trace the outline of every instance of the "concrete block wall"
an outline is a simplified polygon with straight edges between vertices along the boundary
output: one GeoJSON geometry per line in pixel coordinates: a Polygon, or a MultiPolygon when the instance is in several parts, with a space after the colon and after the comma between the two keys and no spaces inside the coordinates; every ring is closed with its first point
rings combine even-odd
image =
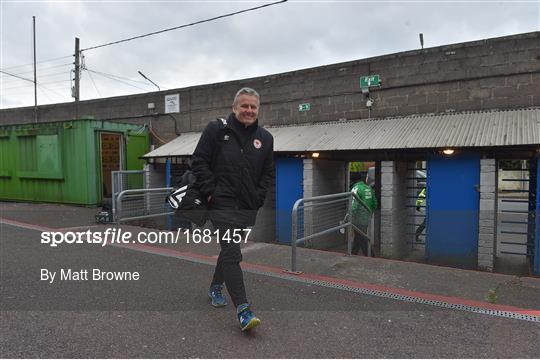
{"type": "Polygon", "coordinates": [[[304,159],[304,174],[303,178],[304,184],[304,198],[330,194],[343,192],[346,191],[346,174],[347,170],[346,166],[347,162],[313,159],[304,159]]]}
{"type": "Polygon", "coordinates": [[[497,171],[495,159],[481,159],[480,166],[480,195],[479,218],[478,260],[478,268],[482,270],[493,271],[496,252],[497,216],[497,171]]]}
{"type": "Polygon", "coordinates": [[[161,188],[166,186],[165,172],[160,169],[156,169],[155,165],[150,164],[146,164],[143,169],[145,172],[145,180],[146,188],[161,188]]]}
{"type": "MultiPolygon", "coordinates": [[[[39,106],[39,122],[67,120],[87,115],[100,119],[127,117],[118,121],[142,124],[151,124],[156,132],[167,141],[175,138],[174,123],[175,118],[179,132],[200,131],[212,119],[230,113],[233,96],[240,87],[248,86],[260,91],[262,101],[260,116],[261,124],[275,125],[297,123],[307,123],[376,117],[400,116],[415,114],[536,106],[540,105],[540,95],[538,91],[540,84],[540,32],[524,34],[411,51],[248,79],[156,92],[69,103],[39,106]],[[369,74],[380,74],[383,81],[381,87],[371,90],[371,97],[374,101],[370,116],[365,104],[365,100],[359,87],[359,77],[369,74]],[[155,103],[155,112],[164,113],[164,97],[168,94],[180,94],[180,112],[173,114],[174,119],[169,116],[157,116],[134,119],[128,118],[150,114],[147,103],[155,103]],[[297,105],[308,102],[311,106],[310,111],[300,112],[297,105]]],[[[0,110],[0,124],[26,123],[34,121],[33,107],[0,110]]]]}
{"type": "MultiPolygon", "coordinates": [[[[347,162],[315,159],[304,159],[304,174],[303,178],[304,184],[304,198],[308,198],[323,195],[339,193],[346,191],[347,162]]],[[[304,234],[308,235],[313,233],[314,229],[319,229],[321,223],[329,223],[332,219],[344,218],[345,214],[345,208],[342,214],[330,208],[324,209],[319,208],[315,210],[305,211],[304,218],[304,234]]],[[[345,235],[336,232],[331,234],[319,237],[308,241],[308,246],[312,248],[323,249],[328,249],[339,246],[345,243],[345,235]]],[[[337,224],[329,226],[337,226],[337,224]]]]}
{"type": "Polygon", "coordinates": [[[247,241],[266,242],[276,242],[276,200],[275,181],[271,186],[266,195],[265,203],[258,213],[256,223],[253,227],[249,237],[247,241]]]}
{"type": "Polygon", "coordinates": [[[381,161],[381,168],[381,256],[388,258],[400,258],[407,254],[407,177],[407,162],[389,161],[381,161]]]}

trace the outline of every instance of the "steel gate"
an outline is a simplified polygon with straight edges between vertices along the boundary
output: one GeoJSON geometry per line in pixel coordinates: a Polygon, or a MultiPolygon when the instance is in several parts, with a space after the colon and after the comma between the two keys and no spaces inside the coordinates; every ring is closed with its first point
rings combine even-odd
{"type": "Polygon", "coordinates": [[[534,222],[534,208],[536,204],[531,201],[531,191],[535,189],[531,184],[531,165],[529,160],[498,160],[498,193],[496,266],[499,270],[511,272],[528,272],[527,268],[532,259],[534,248],[534,231],[530,224],[532,216],[534,222]]]}
{"type": "Polygon", "coordinates": [[[422,203],[417,206],[417,201],[422,190],[426,188],[427,174],[426,161],[409,162],[407,169],[407,205],[407,243],[411,252],[417,256],[424,258],[425,254],[425,242],[427,230],[426,227],[426,213],[427,191],[424,191],[425,196],[425,201],[421,201],[422,203]]]}
{"type": "Polygon", "coordinates": [[[112,204],[113,220],[116,221],[117,219],[117,198],[120,193],[125,190],[136,189],[144,189],[147,187],[147,183],[146,178],[148,171],[142,170],[123,170],[119,171],[111,171],[112,181],[112,198],[111,200],[112,204]]]}
{"type": "Polygon", "coordinates": [[[115,221],[118,226],[122,222],[133,220],[144,219],[174,214],[174,212],[166,201],[166,198],[173,189],[171,186],[166,188],[136,189],[125,190],[119,193],[116,199],[116,216],[115,221]]]}

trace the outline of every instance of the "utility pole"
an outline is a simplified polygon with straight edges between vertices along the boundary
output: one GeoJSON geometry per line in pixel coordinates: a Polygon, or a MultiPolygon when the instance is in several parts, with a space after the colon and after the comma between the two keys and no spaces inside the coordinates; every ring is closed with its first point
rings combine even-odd
{"type": "Polygon", "coordinates": [[[75,68],[75,72],[74,85],[72,97],[74,97],[76,102],[78,102],[80,93],[79,91],[80,87],[80,59],[79,42],[79,38],[75,37],[75,63],[74,61],[75,68]]]}
{"type": "Polygon", "coordinates": [[[34,116],[34,120],[37,124],[38,120],[38,116],[37,99],[37,80],[36,59],[36,45],[35,24],[35,16],[33,16],[33,42],[34,72],[34,93],[35,97],[34,116]]]}

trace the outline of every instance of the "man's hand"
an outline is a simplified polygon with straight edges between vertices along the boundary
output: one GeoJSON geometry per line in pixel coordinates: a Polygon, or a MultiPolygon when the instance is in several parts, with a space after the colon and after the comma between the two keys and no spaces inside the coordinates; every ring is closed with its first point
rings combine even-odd
{"type": "Polygon", "coordinates": [[[209,195],[207,199],[207,202],[210,203],[212,198],[212,195],[209,195]]]}

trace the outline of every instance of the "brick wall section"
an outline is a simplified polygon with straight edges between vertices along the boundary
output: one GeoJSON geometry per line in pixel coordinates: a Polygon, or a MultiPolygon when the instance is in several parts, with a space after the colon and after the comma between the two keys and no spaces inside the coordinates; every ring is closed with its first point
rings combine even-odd
{"type": "MultiPolygon", "coordinates": [[[[375,100],[370,117],[382,117],[426,113],[540,106],[540,32],[517,35],[405,52],[261,77],[165,91],[69,103],[39,106],[39,118],[41,122],[65,120],[89,115],[99,119],[148,115],[147,103],[153,102],[157,112],[164,113],[164,95],[180,93],[180,113],[174,114],[180,132],[200,131],[210,119],[229,114],[233,95],[242,86],[251,86],[261,92],[262,104],[260,119],[262,124],[279,124],[302,123],[367,118],[369,114],[359,87],[359,76],[371,74],[380,74],[383,82],[380,88],[372,90],[371,96],[375,100]],[[311,110],[299,113],[298,104],[306,102],[311,103],[311,110]]],[[[175,137],[173,119],[167,116],[153,118],[120,120],[124,122],[150,123],[163,138],[169,140],[175,137]]],[[[33,122],[33,107],[0,110],[0,124],[33,122]]]]}
{"type": "MultiPolygon", "coordinates": [[[[308,198],[323,195],[339,193],[346,191],[346,185],[347,163],[339,161],[333,161],[314,159],[306,159],[304,162],[304,198],[308,198]]],[[[309,235],[313,233],[312,224],[328,223],[332,220],[344,217],[346,213],[341,214],[336,212],[334,207],[328,207],[324,209],[318,207],[316,211],[305,211],[304,220],[304,234],[309,235]]],[[[327,249],[339,246],[345,243],[345,235],[336,232],[331,234],[319,237],[308,241],[308,245],[313,248],[323,249],[327,249]]],[[[333,224],[327,227],[338,226],[333,224]]]]}
{"type": "Polygon", "coordinates": [[[382,161],[381,164],[381,229],[381,256],[388,258],[402,258],[407,252],[407,238],[406,234],[407,212],[407,162],[382,161]]]}
{"type": "Polygon", "coordinates": [[[482,270],[493,271],[496,251],[496,238],[497,230],[496,226],[497,202],[497,172],[495,159],[481,159],[480,168],[480,195],[479,218],[478,260],[478,267],[482,270]]]}

